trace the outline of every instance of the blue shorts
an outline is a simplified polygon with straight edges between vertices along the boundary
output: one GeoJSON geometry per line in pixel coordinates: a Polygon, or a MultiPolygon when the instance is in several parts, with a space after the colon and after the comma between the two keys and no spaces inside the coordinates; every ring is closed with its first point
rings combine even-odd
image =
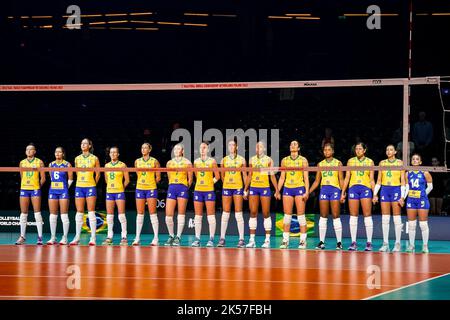
{"type": "Polygon", "coordinates": [[[75,198],[82,198],[93,197],[97,196],[96,187],[76,187],[75,190],[75,198]]]}
{"type": "Polygon", "coordinates": [[[282,195],[285,196],[291,196],[293,197],[297,196],[301,196],[306,193],[306,191],[305,187],[303,187],[291,188],[285,187],[284,186],[282,195]]]}
{"type": "Polygon", "coordinates": [[[205,201],[215,201],[215,192],[213,191],[194,191],[194,201],[204,202],[205,201]]]}
{"type": "Polygon", "coordinates": [[[325,185],[321,187],[319,197],[319,201],[339,201],[341,197],[341,191],[339,188],[329,185],[325,185]]]}
{"type": "Polygon", "coordinates": [[[239,195],[243,195],[243,188],[239,188],[241,189],[223,189],[222,194],[222,196],[230,196],[239,195]]]}
{"type": "Polygon", "coordinates": [[[106,193],[106,200],[114,201],[117,200],[125,200],[125,193],[123,192],[119,193],[106,193]]]}
{"type": "Polygon", "coordinates": [[[138,199],[142,199],[157,198],[158,196],[158,194],[157,189],[148,190],[144,190],[136,189],[135,198],[138,199]]]}
{"type": "Polygon", "coordinates": [[[65,199],[69,199],[69,195],[68,191],[64,191],[61,193],[62,192],[55,193],[50,190],[48,197],[49,200],[56,200],[65,199]]]}
{"type": "Polygon", "coordinates": [[[25,190],[21,189],[20,192],[20,197],[25,197],[29,198],[34,197],[40,197],[41,195],[41,191],[40,189],[34,190],[25,190]]]}
{"type": "Polygon", "coordinates": [[[401,187],[399,186],[381,186],[380,193],[380,202],[396,202],[400,199],[401,195],[401,187]]]}
{"type": "Polygon", "coordinates": [[[176,200],[178,198],[183,198],[188,199],[189,197],[189,190],[187,186],[183,184],[170,184],[168,188],[167,195],[167,199],[172,199],[176,200]]]}
{"type": "Polygon", "coordinates": [[[430,204],[428,198],[426,197],[416,198],[412,198],[408,197],[406,203],[406,208],[409,209],[428,209],[430,208],[430,204]]]}
{"type": "Polygon", "coordinates": [[[262,188],[264,187],[250,187],[249,194],[249,195],[254,196],[270,197],[271,195],[271,191],[270,187],[262,188]]]}
{"type": "Polygon", "coordinates": [[[353,185],[353,186],[349,188],[348,195],[349,199],[352,200],[356,200],[368,198],[372,198],[373,196],[372,190],[369,188],[365,186],[361,185],[353,185]]]}

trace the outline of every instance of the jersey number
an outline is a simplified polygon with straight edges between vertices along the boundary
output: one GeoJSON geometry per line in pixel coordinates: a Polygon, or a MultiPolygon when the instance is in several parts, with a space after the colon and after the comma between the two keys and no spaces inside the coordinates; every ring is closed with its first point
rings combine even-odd
{"type": "Polygon", "coordinates": [[[55,180],[59,180],[60,176],[58,171],[54,171],[56,172],[53,172],[53,176],[55,180]]]}
{"type": "Polygon", "coordinates": [[[419,187],[419,179],[412,179],[411,182],[412,187],[417,188],[419,187]]]}

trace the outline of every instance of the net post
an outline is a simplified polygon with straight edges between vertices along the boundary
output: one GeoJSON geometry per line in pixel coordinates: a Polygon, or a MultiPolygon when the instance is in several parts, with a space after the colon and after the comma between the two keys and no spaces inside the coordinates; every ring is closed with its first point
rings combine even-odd
{"type": "Polygon", "coordinates": [[[409,142],[409,118],[410,114],[409,93],[410,88],[409,86],[409,82],[405,81],[403,85],[403,119],[402,123],[403,127],[402,144],[402,159],[404,164],[406,165],[410,162],[408,160],[409,142]]]}

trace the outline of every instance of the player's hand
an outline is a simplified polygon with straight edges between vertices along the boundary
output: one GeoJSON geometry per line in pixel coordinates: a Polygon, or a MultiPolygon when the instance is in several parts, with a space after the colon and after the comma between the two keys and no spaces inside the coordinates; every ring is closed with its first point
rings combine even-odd
{"type": "Polygon", "coordinates": [[[398,201],[398,202],[402,208],[404,206],[405,202],[403,198],[400,198],[398,201]]]}
{"type": "Polygon", "coordinates": [[[243,198],[244,200],[248,200],[248,191],[244,190],[243,198]]]}
{"type": "Polygon", "coordinates": [[[277,200],[281,200],[281,196],[279,191],[276,191],[274,197],[275,195],[275,197],[277,200]]]}
{"type": "Polygon", "coordinates": [[[372,203],[375,204],[377,203],[379,199],[378,196],[374,196],[372,199],[372,203]]]}
{"type": "Polygon", "coordinates": [[[303,200],[306,202],[309,198],[309,194],[307,191],[303,196],[303,200]]]}
{"type": "Polygon", "coordinates": [[[340,201],[341,203],[345,203],[346,195],[344,192],[341,196],[340,201]]]}

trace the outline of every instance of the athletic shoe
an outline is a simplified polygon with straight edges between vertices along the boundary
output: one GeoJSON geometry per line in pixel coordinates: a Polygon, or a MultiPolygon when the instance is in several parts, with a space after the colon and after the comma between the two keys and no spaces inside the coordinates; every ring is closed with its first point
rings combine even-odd
{"type": "Polygon", "coordinates": [[[283,239],[282,243],[279,248],[282,249],[288,249],[289,246],[289,242],[288,242],[284,240],[283,239]]]}
{"type": "Polygon", "coordinates": [[[79,245],[80,244],[80,240],[78,239],[73,239],[72,242],[71,241],[69,245],[71,246],[74,245],[79,245]]]}
{"type": "Polygon", "coordinates": [[[367,242],[366,244],[365,251],[372,251],[373,249],[372,244],[371,242],[367,242]]]}
{"type": "Polygon", "coordinates": [[[191,245],[191,247],[199,247],[201,246],[200,239],[196,238],[191,245]]]}
{"type": "Polygon", "coordinates": [[[343,250],[343,247],[341,242],[337,242],[336,249],[337,250],[343,250]]]}
{"type": "Polygon", "coordinates": [[[316,247],[315,249],[317,249],[324,250],[325,248],[325,243],[321,241],[320,241],[316,247]]]}
{"type": "Polygon", "coordinates": [[[305,241],[300,241],[298,248],[299,249],[306,249],[307,247],[307,242],[305,241]]]}
{"type": "Polygon", "coordinates": [[[387,243],[383,243],[382,247],[379,249],[379,252],[389,252],[389,244],[387,243]]]}
{"type": "Polygon", "coordinates": [[[401,244],[399,243],[395,243],[394,248],[393,247],[392,252],[400,252],[401,250],[401,244]]]}
{"type": "Polygon", "coordinates": [[[35,244],[39,245],[43,245],[42,237],[38,237],[37,243],[35,244]]]}
{"type": "Polygon", "coordinates": [[[174,237],[173,236],[169,236],[169,237],[165,243],[164,245],[167,246],[172,246],[174,241],[174,237]]]}
{"type": "Polygon", "coordinates": [[[212,238],[210,238],[206,245],[206,247],[214,247],[214,239],[212,238]]]}
{"type": "Polygon", "coordinates": [[[414,253],[415,251],[415,247],[411,245],[410,244],[406,250],[406,252],[410,253],[414,253]]]}
{"type": "Polygon", "coordinates": [[[270,248],[270,240],[266,239],[261,247],[264,248],[270,248]]]}
{"type": "MultiPolygon", "coordinates": [[[[89,242],[89,246],[96,246],[96,239],[95,238],[91,238],[89,242]]],[[[111,243],[112,245],[112,241],[111,239],[111,243]]]]}
{"type": "Polygon", "coordinates": [[[159,244],[159,239],[157,238],[153,238],[152,243],[151,241],[150,246],[158,246],[159,244]]]}
{"type": "Polygon", "coordinates": [[[429,253],[428,245],[424,244],[422,248],[422,253],[429,253]]]}
{"type": "MultiPolygon", "coordinates": [[[[110,238],[106,238],[102,243],[102,245],[113,245],[113,240],[110,238]]],[[[90,240],[89,245],[91,245],[92,240],[91,242],[90,240]]],[[[95,241],[94,244],[95,246],[95,241]]]]}
{"type": "Polygon", "coordinates": [[[14,243],[17,245],[20,245],[25,244],[26,239],[22,236],[19,236],[18,240],[14,243]]]}
{"type": "Polygon", "coordinates": [[[132,246],[140,246],[140,240],[136,239],[135,239],[132,244],[132,246]]]}
{"type": "Polygon", "coordinates": [[[175,236],[172,243],[172,246],[179,246],[181,245],[181,241],[180,237],[176,236],[175,236]]]}
{"type": "Polygon", "coordinates": [[[237,248],[245,248],[245,241],[242,239],[240,239],[237,245],[237,248]]]}
{"type": "Polygon", "coordinates": [[[122,237],[120,243],[121,246],[127,246],[128,244],[127,238],[126,237],[122,237]]]}
{"type": "Polygon", "coordinates": [[[352,242],[350,248],[349,246],[348,251],[357,251],[357,244],[356,242],[352,242]]]}
{"type": "Polygon", "coordinates": [[[51,238],[46,244],[48,245],[52,245],[56,244],[56,239],[55,238],[51,238]]]}
{"type": "Polygon", "coordinates": [[[60,245],[67,245],[68,243],[67,237],[65,237],[63,236],[60,241],[59,244],[60,245]]]}
{"type": "Polygon", "coordinates": [[[221,238],[218,243],[217,247],[225,247],[225,239],[223,238],[221,238]]]}
{"type": "Polygon", "coordinates": [[[247,243],[246,248],[256,248],[256,244],[254,240],[250,240],[248,244],[247,243]]]}

